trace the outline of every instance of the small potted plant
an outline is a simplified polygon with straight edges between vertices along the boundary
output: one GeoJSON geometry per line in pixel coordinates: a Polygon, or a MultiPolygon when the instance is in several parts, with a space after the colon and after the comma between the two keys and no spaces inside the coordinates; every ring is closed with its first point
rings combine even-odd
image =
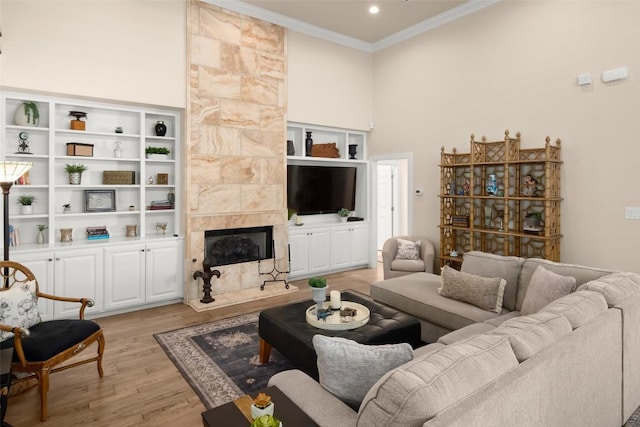
{"type": "Polygon", "coordinates": [[[62,205],[63,209],[63,213],[67,213],[71,212],[71,205],[70,203],[66,203],[62,205]]]}
{"type": "Polygon", "coordinates": [[[273,415],[275,405],[271,400],[270,396],[264,393],[259,393],[254,400],[253,404],[251,406],[251,413],[253,420],[263,415],[273,415]]]}
{"type": "Polygon", "coordinates": [[[25,195],[21,195],[18,199],[18,203],[22,205],[22,208],[21,213],[25,215],[33,214],[32,205],[35,201],[35,196],[26,194],[25,195]]]}
{"type": "Polygon", "coordinates": [[[312,290],[313,294],[313,300],[317,305],[317,310],[323,309],[323,304],[326,300],[326,296],[327,282],[324,277],[313,277],[308,280],[308,283],[312,290]]]}
{"type": "Polygon", "coordinates": [[[48,226],[44,224],[38,224],[37,226],[38,232],[36,240],[37,245],[38,244],[42,244],[45,242],[45,238],[44,231],[48,229],[48,226]]]}
{"type": "Polygon", "coordinates": [[[82,164],[66,164],[65,170],[69,175],[69,184],[75,185],[79,185],[81,182],[82,173],[88,168],[82,164]]]}
{"type": "Polygon", "coordinates": [[[23,126],[38,126],[39,122],[39,110],[38,106],[35,102],[31,101],[26,101],[18,105],[15,113],[14,118],[16,125],[23,126]]]}
{"type": "Polygon", "coordinates": [[[168,148],[164,147],[158,147],[148,146],[150,147],[146,147],[145,151],[147,159],[167,159],[169,154],[170,154],[170,150],[168,148]]]}
{"type": "Polygon", "coordinates": [[[345,208],[341,208],[338,212],[338,216],[339,216],[341,221],[344,222],[346,222],[350,213],[350,211],[349,210],[345,208]]]}
{"type": "Polygon", "coordinates": [[[524,231],[541,231],[542,216],[542,212],[532,212],[525,215],[525,222],[524,231]]]}
{"type": "Polygon", "coordinates": [[[282,426],[281,422],[278,419],[271,415],[263,415],[254,419],[249,427],[278,427],[282,426]]]}

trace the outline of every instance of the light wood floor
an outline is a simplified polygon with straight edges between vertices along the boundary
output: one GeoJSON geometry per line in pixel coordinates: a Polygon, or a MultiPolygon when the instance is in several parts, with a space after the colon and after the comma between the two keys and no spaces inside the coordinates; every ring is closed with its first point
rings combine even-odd
{"type": "MultiPolygon", "coordinates": [[[[153,334],[260,310],[270,307],[312,298],[306,280],[292,283],[300,287],[300,292],[275,297],[268,301],[252,302],[237,306],[199,313],[182,304],[178,304],[96,319],[105,331],[106,345],[103,363],[104,377],[100,378],[94,363],[51,375],[48,403],[49,419],[40,424],[37,386],[10,398],[5,421],[16,427],[49,426],[90,426],[94,427],[149,426],[202,426],[201,412],[206,410],[199,399],[154,339],[153,334]]],[[[326,276],[331,289],[335,290],[354,289],[369,295],[370,284],[382,278],[382,268],[358,270],[326,276]]],[[[83,353],[88,354],[97,351],[94,345],[83,353]]]]}

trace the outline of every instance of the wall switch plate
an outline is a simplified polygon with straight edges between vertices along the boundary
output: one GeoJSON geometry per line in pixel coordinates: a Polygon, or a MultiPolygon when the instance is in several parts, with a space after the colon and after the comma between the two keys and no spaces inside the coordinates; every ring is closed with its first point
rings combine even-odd
{"type": "Polygon", "coordinates": [[[631,219],[640,220],[640,207],[626,207],[625,210],[625,219],[631,219]]]}

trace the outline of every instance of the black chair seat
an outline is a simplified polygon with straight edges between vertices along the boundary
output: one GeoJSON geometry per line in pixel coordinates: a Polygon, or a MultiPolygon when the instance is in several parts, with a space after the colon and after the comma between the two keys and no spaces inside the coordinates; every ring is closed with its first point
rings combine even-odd
{"type": "MultiPolygon", "coordinates": [[[[69,319],[61,319],[42,322],[29,328],[30,334],[27,338],[23,336],[22,342],[25,358],[31,362],[38,362],[45,361],[58,354],[76,345],[100,329],[100,326],[94,322],[89,320],[69,319]]],[[[0,348],[13,347],[13,337],[0,343],[0,348]]],[[[14,351],[13,360],[15,362],[19,361],[14,351]]]]}

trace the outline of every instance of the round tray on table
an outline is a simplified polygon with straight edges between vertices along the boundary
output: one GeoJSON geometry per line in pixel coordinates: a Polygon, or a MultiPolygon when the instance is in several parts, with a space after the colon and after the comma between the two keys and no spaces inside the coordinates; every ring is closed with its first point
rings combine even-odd
{"type": "MultiPolygon", "coordinates": [[[[351,308],[356,310],[356,315],[351,318],[344,318],[340,316],[340,310],[332,310],[332,314],[318,321],[316,313],[316,306],[315,304],[309,307],[306,311],[306,321],[311,325],[320,329],[327,330],[348,330],[355,329],[368,323],[370,316],[370,310],[365,306],[358,303],[343,300],[341,308],[351,308]]],[[[329,302],[325,302],[322,307],[325,309],[329,308],[330,304],[329,302]]]]}

